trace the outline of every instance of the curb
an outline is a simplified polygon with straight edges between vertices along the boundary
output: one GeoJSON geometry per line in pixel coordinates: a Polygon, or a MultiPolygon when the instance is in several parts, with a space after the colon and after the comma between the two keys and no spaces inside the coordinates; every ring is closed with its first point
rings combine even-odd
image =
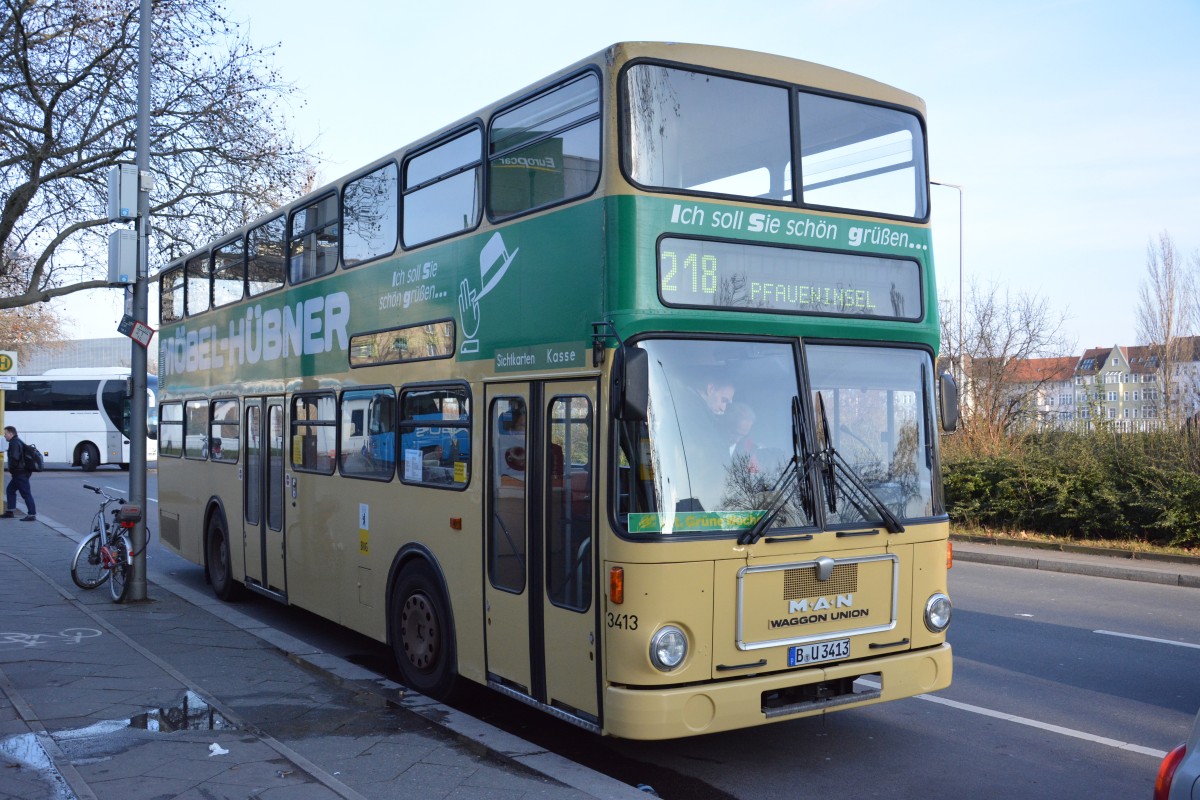
{"type": "Polygon", "coordinates": [[[1077,545],[1035,540],[1023,540],[1014,538],[966,534],[951,534],[951,541],[959,542],[1029,549],[1034,549],[1077,554],[1102,556],[1117,559],[1183,564],[1200,568],[1200,557],[1133,550],[1116,549],[1085,545],[1077,545]]]}
{"type": "Polygon", "coordinates": [[[1143,560],[1123,551],[1102,551],[1098,548],[1061,549],[1056,545],[999,542],[978,537],[951,536],[953,542],[976,546],[953,549],[953,556],[956,561],[972,562],[1000,566],[1034,569],[1062,573],[1133,581],[1200,589],[1200,565],[1184,557],[1168,561],[1163,558],[1152,559],[1155,563],[1137,567],[1119,565],[1118,560],[1143,560]],[[1061,553],[1060,558],[1047,554],[1047,550],[1061,553]],[[1169,564],[1178,564],[1186,569],[1171,569],[1169,564]],[[1035,551],[1030,553],[1018,552],[1024,549],[1035,551]],[[1069,558],[1070,553],[1076,555],[1076,559],[1069,558]]]}
{"type": "MultiPolygon", "coordinates": [[[[455,709],[420,694],[351,662],[323,651],[297,638],[258,621],[214,597],[198,592],[167,577],[158,577],[148,582],[231,625],[260,639],[298,665],[324,677],[343,688],[373,694],[446,730],[468,746],[519,769],[537,773],[600,800],[639,800],[648,796],[643,791],[551,752],[455,709]]],[[[83,537],[66,526],[40,515],[38,521],[74,543],[83,537]]]]}

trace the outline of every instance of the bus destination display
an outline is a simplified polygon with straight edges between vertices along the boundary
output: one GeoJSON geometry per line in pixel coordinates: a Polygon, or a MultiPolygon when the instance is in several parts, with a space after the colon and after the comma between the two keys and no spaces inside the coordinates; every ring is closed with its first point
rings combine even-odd
{"type": "Polygon", "coordinates": [[[919,265],[913,260],[694,239],[664,238],[659,242],[659,290],[663,303],[669,306],[715,308],[742,311],[763,311],[918,320],[923,316],[919,265]]]}

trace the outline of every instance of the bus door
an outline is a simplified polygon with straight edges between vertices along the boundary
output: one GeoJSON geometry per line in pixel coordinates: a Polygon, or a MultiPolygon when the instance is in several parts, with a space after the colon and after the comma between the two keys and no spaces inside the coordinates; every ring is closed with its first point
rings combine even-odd
{"type": "Polygon", "coordinates": [[[596,487],[595,434],[596,383],[592,381],[551,381],[492,385],[487,388],[487,488],[485,504],[485,598],[488,680],[495,687],[525,696],[596,725],[599,721],[599,662],[595,570],[596,487]]]}
{"type": "Polygon", "coordinates": [[[248,398],[245,403],[244,446],[245,456],[243,545],[247,584],[282,595],[286,594],[284,527],[284,399],[280,397],[248,398]]]}

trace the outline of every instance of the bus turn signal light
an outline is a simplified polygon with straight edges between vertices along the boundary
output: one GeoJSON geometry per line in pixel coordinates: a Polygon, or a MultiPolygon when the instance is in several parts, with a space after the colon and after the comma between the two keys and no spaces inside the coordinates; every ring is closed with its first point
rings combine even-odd
{"type": "Polygon", "coordinates": [[[614,604],[622,604],[624,591],[624,576],[623,567],[615,566],[610,568],[609,583],[609,601],[614,604]]]}
{"type": "Polygon", "coordinates": [[[949,571],[953,566],[953,544],[949,539],[947,542],[946,563],[946,567],[949,571]]]}

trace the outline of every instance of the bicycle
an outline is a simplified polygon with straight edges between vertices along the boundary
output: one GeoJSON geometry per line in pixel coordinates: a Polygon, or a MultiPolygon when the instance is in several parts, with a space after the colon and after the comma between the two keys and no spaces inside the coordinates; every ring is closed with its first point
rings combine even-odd
{"type": "Polygon", "coordinates": [[[142,518],[140,506],[130,504],[123,498],[108,494],[98,487],[84,484],[85,488],[103,497],[99,511],[93,517],[90,533],[80,542],[72,561],[71,575],[74,582],[82,589],[94,589],[108,580],[113,601],[120,602],[124,600],[128,591],[128,578],[132,568],[133,553],[131,531],[142,518]],[[108,506],[114,503],[119,507],[109,511],[108,506]],[[112,515],[111,522],[106,522],[106,514],[112,515]]]}

